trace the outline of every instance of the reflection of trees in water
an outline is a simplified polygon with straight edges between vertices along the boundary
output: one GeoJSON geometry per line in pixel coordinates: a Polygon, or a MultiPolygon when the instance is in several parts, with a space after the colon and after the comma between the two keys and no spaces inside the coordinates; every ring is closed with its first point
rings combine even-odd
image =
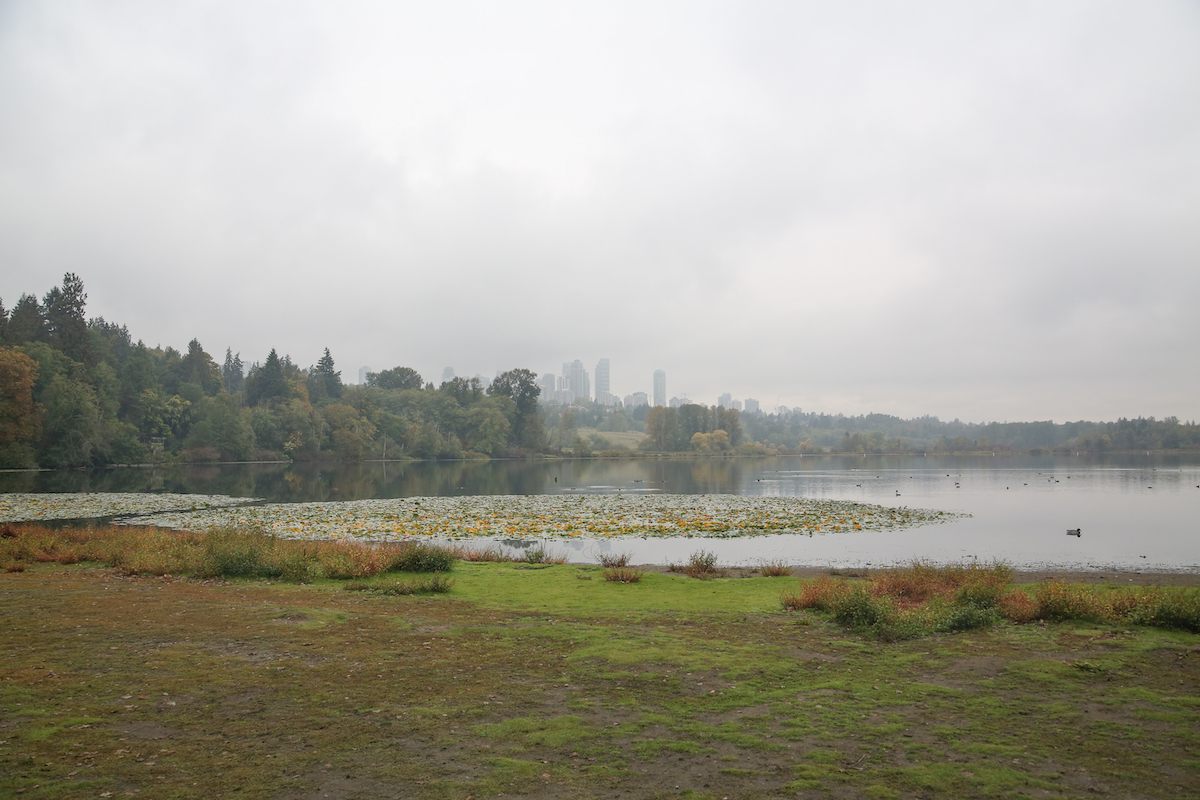
{"type": "Polygon", "coordinates": [[[942,469],[1045,469],[1119,466],[1129,482],[1153,476],[1164,489],[1183,479],[1169,470],[1195,464],[1195,456],[1125,454],[1064,459],[1015,456],[1003,459],[972,456],[921,457],[917,456],[732,459],[561,460],[448,462],[268,463],[255,464],[179,465],[82,471],[0,472],[0,492],[165,492],[260,497],[276,502],[338,501],[419,496],[451,496],[564,493],[575,490],[624,492],[658,491],[675,494],[741,494],[754,485],[755,477],[775,478],[784,472],[794,481],[803,473],[823,473],[859,469],[927,469],[937,464],[942,469]]]}

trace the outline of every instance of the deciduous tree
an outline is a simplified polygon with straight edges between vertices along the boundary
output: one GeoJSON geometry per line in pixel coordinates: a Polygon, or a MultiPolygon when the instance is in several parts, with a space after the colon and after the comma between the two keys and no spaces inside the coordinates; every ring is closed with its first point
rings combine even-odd
{"type": "Polygon", "coordinates": [[[36,465],[35,446],[41,432],[41,407],[33,401],[33,389],[38,373],[38,364],[22,352],[10,347],[0,347],[0,465],[9,468],[22,468],[36,465]]]}
{"type": "Polygon", "coordinates": [[[422,389],[424,384],[421,375],[414,370],[407,367],[398,366],[391,369],[367,374],[367,385],[373,387],[397,390],[422,389]]]}

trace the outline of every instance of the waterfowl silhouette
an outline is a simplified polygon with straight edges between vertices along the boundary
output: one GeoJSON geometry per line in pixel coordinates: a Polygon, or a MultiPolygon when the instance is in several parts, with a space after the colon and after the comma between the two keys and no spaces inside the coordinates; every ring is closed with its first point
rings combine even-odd
{"type": "Polygon", "coordinates": [[[1067,529],[1067,535],[1070,536],[1081,537],[1081,528],[1075,529],[1067,529]]]}

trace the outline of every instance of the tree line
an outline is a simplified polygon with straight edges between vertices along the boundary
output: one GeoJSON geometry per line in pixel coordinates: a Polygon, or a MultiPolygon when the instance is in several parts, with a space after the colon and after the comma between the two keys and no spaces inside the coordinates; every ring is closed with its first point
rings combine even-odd
{"type": "Polygon", "coordinates": [[[485,387],[479,379],[456,377],[436,387],[404,365],[369,374],[365,386],[345,385],[328,348],[314,364],[304,368],[275,350],[248,366],[228,347],[220,365],[195,338],[182,351],[135,341],[125,326],[85,316],[87,295],[80,277],[69,273],[41,298],[24,293],[10,311],[0,299],[0,468],[105,466],[168,459],[203,461],[509,457],[570,451],[578,456],[609,448],[604,432],[638,431],[646,434],[639,450],[724,455],[1020,451],[1112,451],[1200,449],[1200,426],[1171,417],[1069,422],[964,423],[927,416],[908,420],[881,414],[850,416],[785,410],[772,414],[742,414],[736,410],[689,403],[676,408],[613,409],[583,400],[570,408],[540,404],[537,376],[527,368],[505,371],[485,387]],[[583,426],[597,431],[587,439],[576,432],[583,426]]]}
{"type": "Polygon", "coordinates": [[[67,272],[62,283],[40,298],[24,293],[10,312],[0,300],[0,467],[89,467],[177,458],[195,461],[393,457],[444,458],[516,456],[543,451],[546,442],[538,405],[539,387],[533,371],[518,368],[501,374],[485,388],[478,379],[455,378],[435,388],[411,368],[400,367],[369,374],[367,386],[344,385],[329,350],[306,369],[274,350],[247,368],[240,354],[227,349],[221,365],[194,338],[184,351],[134,341],[126,326],[85,316],[87,294],[79,277],[67,272]]]}
{"type": "Polygon", "coordinates": [[[1101,422],[1082,421],[1058,423],[1050,421],[965,423],[958,420],[947,422],[928,416],[908,420],[881,414],[850,416],[789,411],[779,414],[742,415],[747,440],[765,444],[780,453],[839,452],[843,453],[980,452],[1111,452],[1146,450],[1200,449],[1200,425],[1170,417],[1160,420],[1153,417],[1101,422]]]}

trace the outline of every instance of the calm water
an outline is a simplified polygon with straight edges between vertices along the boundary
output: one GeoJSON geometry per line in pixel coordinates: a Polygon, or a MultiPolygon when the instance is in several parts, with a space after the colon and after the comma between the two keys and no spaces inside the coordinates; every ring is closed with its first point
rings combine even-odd
{"type": "Polygon", "coordinates": [[[713,493],[847,499],[870,503],[960,511],[973,515],[957,522],[898,531],[715,540],[624,540],[617,543],[580,540],[551,544],[575,561],[595,561],[602,550],[623,549],[641,564],[681,561],[698,548],[715,552],[724,564],[751,564],[778,557],[797,564],[856,566],[889,564],[919,558],[943,562],[1002,559],[1018,567],[1200,571],[1200,455],[1183,456],[1039,457],[822,457],[683,461],[589,461],[315,465],[268,464],[108,470],[89,472],[0,473],[0,491],[165,491],[262,497],[273,503],[420,496],[636,492],[713,493]],[[1074,527],[1084,531],[1079,539],[1065,535],[1074,527]]]}

